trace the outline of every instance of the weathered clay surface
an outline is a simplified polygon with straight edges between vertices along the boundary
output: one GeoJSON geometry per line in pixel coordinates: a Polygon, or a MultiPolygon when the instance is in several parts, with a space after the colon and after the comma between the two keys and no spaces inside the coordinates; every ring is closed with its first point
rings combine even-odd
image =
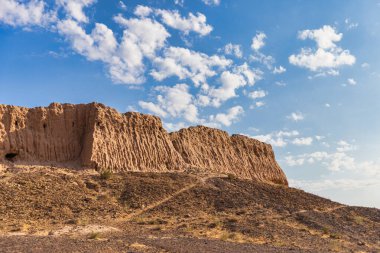
{"type": "Polygon", "coordinates": [[[75,167],[93,167],[99,170],[126,171],[146,171],[157,172],[179,170],[184,170],[190,167],[195,167],[205,172],[230,173],[242,178],[247,178],[287,185],[286,177],[275,160],[274,154],[270,145],[239,135],[229,136],[225,131],[204,127],[192,127],[169,134],[163,129],[161,121],[158,117],[132,112],[121,114],[113,109],[97,103],[73,105],[53,103],[48,107],[39,107],[31,109],[13,106],[0,105],[0,162],[12,162],[34,164],[69,164],[75,167]]]}
{"type": "Polygon", "coordinates": [[[208,171],[213,172],[230,173],[242,178],[247,178],[287,185],[287,180],[285,175],[277,163],[275,159],[274,153],[270,145],[242,135],[235,135],[229,136],[227,132],[221,130],[200,126],[184,129],[170,134],[174,146],[181,155],[187,164],[208,171]]]}
{"type": "Polygon", "coordinates": [[[146,115],[134,112],[129,112],[124,114],[120,114],[114,109],[104,107],[97,111],[93,133],[93,138],[90,158],[85,160],[90,167],[93,164],[99,168],[104,168],[116,171],[124,170],[129,171],[157,171],[182,170],[186,167],[182,158],[174,148],[168,134],[162,126],[161,120],[157,117],[150,115],[146,115]]]}

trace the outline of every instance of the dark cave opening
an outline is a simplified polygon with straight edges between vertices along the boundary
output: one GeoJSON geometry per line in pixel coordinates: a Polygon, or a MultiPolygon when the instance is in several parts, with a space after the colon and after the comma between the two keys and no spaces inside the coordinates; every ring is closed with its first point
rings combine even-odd
{"type": "Polygon", "coordinates": [[[9,161],[13,162],[15,157],[19,154],[16,153],[9,153],[5,154],[5,159],[9,161]]]}

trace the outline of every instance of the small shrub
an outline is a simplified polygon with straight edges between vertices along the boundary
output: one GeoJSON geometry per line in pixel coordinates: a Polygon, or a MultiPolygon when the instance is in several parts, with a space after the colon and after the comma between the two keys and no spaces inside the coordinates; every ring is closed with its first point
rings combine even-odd
{"type": "Polygon", "coordinates": [[[102,171],[101,171],[100,175],[100,179],[105,180],[107,180],[111,178],[113,173],[111,172],[113,171],[108,170],[104,170],[102,171]]]}
{"type": "Polygon", "coordinates": [[[330,230],[329,228],[325,227],[322,228],[323,234],[329,234],[330,230]]]}
{"type": "Polygon", "coordinates": [[[335,239],[341,239],[341,236],[339,234],[333,233],[329,235],[330,238],[335,239]]]}
{"type": "Polygon", "coordinates": [[[100,233],[98,232],[94,232],[89,235],[89,239],[94,240],[98,240],[100,237],[100,233]]]}
{"type": "Polygon", "coordinates": [[[233,180],[237,178],[238,177],[234,174],[230,173],[227,175],[228,179],[233,180]]]}

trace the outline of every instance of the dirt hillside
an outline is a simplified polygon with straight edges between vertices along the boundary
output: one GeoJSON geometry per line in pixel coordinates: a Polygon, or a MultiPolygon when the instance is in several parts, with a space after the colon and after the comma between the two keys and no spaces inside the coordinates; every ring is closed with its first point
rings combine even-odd
{"type": "Polygon", "coordinates": [[[299,190],[280,185],[267,184],[257,181],[240,179],[222,174],[194,174],[182,172],[151,173],[135,172],[109,174],[99,173],[94,170],[76,170],[53,167],[29,166],[13,166],[4,168],[0,173],[0,252],[176,252],[358,252],[380,252],[380,210],[368,208],[346,206],[299,190]]]}

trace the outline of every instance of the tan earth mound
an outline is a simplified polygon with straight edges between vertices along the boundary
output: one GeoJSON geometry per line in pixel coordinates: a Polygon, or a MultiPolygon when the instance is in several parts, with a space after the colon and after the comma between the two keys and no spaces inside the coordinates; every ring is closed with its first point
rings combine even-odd
{"type": "Polygon", "coordinates": [[[0,163],[13,162],[18,163],[44,165],[48,164],[69,165],[73,167],[90,167],[98,170],[156,172],[184,170],[192,168],[209,173],[217,173],[232,174],[242,178],[256,179],[265,182],[287,185],[287,179],[275,160],[274,154],[270,145],[239,135],[229,136],[225,131],[204,127],[193,127],[169,134],[163,129],[161,120],[157,117],[133,112],[122,114],[113,109],[97,103],[73,105],[53,103],[48,107],[39,107],[30,109],[21,107],[0,105],[0,163]]]}
{"type": "Polygon", "coordinates": [[[257,179],[261,181],[267,181],[287,185],[287,180],[285,175],[277,163],[275,159],[274,153],[270,145],[242,135],[235,135],[229,136],[227,132],[217,129],[210,128],[202,126],[186,128],[170,134],[174,147],[181,155],[187,164],[209,172],[216,172],[228,174],[234,174],[241,178],[246,178],[257,179]]]}

